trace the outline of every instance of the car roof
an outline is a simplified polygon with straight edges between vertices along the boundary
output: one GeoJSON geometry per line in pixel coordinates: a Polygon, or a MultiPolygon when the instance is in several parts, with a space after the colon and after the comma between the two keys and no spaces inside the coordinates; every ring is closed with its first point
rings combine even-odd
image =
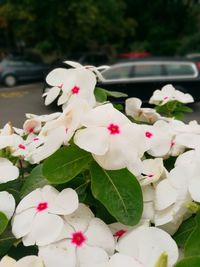
{"type": "Polygon", "coordinates": [[[189,62],[193,63],[194,62],[190,59],[185,57],[146,57],[142,58],[137,58],[125,59],[117,60],[114,64],[122,63],[139,62],[189,62]]]}

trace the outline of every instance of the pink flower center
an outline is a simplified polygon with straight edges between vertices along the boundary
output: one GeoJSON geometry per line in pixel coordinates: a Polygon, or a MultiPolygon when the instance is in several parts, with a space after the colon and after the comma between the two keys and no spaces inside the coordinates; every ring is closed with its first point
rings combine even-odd
{"type": "Polygon", "coordinates": [[[109,130],[111,135],[119,134],[120,133],[120,129],[119,126],[111,123],[107,128],[109,130]]]}
{"type": "Polygon", "coordinates": [[[30,133],[33,133],[34,132],[34,128],[32,127],[28,129],[29,134],[30,133]]]}
{"type": "Polygon", "coordinates": [[[152,178],[154,175],[155,174],[150,174],[149,173],[148,178],[152,178]]]}
{"type": "Polygon", "coordinates": [[[78,94],[80,90],[80,87],[76,86],[73,86],[75,87],[71,90],[72,94],[78,94]]]}
{"type": "Polygon", "coordinates": [[[146,133],[145,131],[145,136],[148,138],[150,138],[154,135],[152,133],[147,131],[146,133]]]}
{"type": "Polygon", "coordinates": [[[26,148],[26,146],[22,144],[19,144],[18,147],[19,148],[23,150],[27,149],[26,148]]]}
{"type": "Polygon", "coordinates": [[[80,231],[76,232],[75,231],[72,235],[71,242],[78,247],[82,246],[83,244],[86,240],[86,236],[84,236],[84,234],[80,231]]]}
{"type": "Polygon", "coordinates": [[[39,141],[39,138],[35,137],[37,138],[33,138],[33,141],[39,141]]]}
{"type": "Polygon", "coordinates": [[[124,229],[122,229],[118,230],[118,231],[114,233],[114,237],[120,238],[121,237],[128,231],[124,229]]]}
{"type": "Polygon", "coordinates": [[[166,96],[162,98],[165,100],[169,98],[170,97],[166,96]]]}
{"type": "Polygon", "coordinates": [[[48,203],[46,202],[40,202],[37,207],[37,209],[36,207],[37,211],[41,212],[42,211],[43,211],[48,208],[48,203]]]}

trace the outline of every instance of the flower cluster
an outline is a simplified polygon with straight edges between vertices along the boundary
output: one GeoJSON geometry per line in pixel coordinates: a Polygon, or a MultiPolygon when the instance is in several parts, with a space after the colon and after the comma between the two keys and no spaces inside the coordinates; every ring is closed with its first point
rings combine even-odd
{"type": "Polygon", "coordinates": [[[56,267],[161,267],[184,266],[186,260],[191,267],[194,261],[199,264],[198,243],[195,231],[200,231],[199,205],[200,197],[200,126],[195,120],[188,124],[176,119],[177,111],[180,116],[180,105],[193,102],[192,96],[178,91],[171,85],[166,85],[160,90],[156,90],[150,100],[150,104],[155,104],[157,109],[143,108],[140,99],[132,98],[126,100],[125,113],[119,111],[106,99],[100,103],[98,94],[116,95],[116,93],[95,87],[98,78],[102,78],[99,69],[92,66],[83,66],[74,62],[65,62],[73,68],[66,69],[58,68],[48,74],[47,83],[51,86],[44,95],[47,106],[56,99],[62,107],[62,111],[46,115],[27,114],[22,129],[15,128],[9,122],[0,131],[0,242],[4,242],[0,250],[0,267],[56,267]],[[21,247],[25,248],[21,259],[13,259],[21,247]],[[26,247],[30,247],[32,255],[27,256],[26,247]],[[188,224],[189,230],[185,231],[188,224]]]}

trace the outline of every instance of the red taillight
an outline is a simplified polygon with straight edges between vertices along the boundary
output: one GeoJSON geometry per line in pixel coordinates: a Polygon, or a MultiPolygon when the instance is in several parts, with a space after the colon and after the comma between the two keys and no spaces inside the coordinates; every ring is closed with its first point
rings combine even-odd
{"type": "Polygon", "coordinates": [[[197,65],[198,70],[200,70],[200,62],[196,62],[196,67],[197,65]]]}

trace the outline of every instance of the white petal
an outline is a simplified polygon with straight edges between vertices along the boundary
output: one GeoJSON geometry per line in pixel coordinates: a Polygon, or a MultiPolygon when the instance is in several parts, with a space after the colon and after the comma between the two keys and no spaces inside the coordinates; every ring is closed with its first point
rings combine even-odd
{"type": "Polygon", "coordinates": [[[0,164],[0,183],[3,183],[17,179],[19,176],[19,169],[15,166],[9,166],[6,164],[0,164]]]}
{"type": "Polygon", "coordinates": [[[51,246],[43,247],[39,247],[39,255],[43,260],[45,264],[45,267],[56,267],[54,266],[61,267],[77,267],[76,262],[75,247],[68,247],[67,249],[63,249],[56,246],[50,245],[51,246]]]}
{"type": "Polygon", "coordinates": [[[155,192],[155,206],[157,210],[161,210],[166,208],[175,203],[177,198],[178,194],[177,190],[173,187],[171,185],[168,179],[166,179],[162,181],[157,185],[155,192]]]}
{"type": "Polygon", "coordinates": [[[7,217],[9,219],[11,218],[14,212],[15,208],[15,200],[13,196],[9,193],[5,191],[1,191],[3,192],[0,192],[0,211],[4,213],[7,217]]]}
{"type": "Polygon", "coordinates": [[[86,237],[87,237],[87,241],[86,241],[88,245],[100,247],[105,250],[107,251],[107,253],[112,255],[114,251],[115,243],[113,236],[110,230],[106,224],[104,222],[97,218],[95,218],[90,221],[90,223],[88,229],[85,233],[86,237]]]}
{"type": "Polygon", "coordinates": [[[94,128],[90,128],[79,130],[76,133],[74,139],[75,144],[77,145],[81,148],[97,155],[101,155],[105,154],[108,149],[109,139],[109,134],[108,130],[104,127],[92,127],[94,128]]]}
{"type": "Polygon", "coordinates": [[[90,263],[90,265],[95,264],[103,263],[108,262],[108,254],[102,248],[90,246],[85,245],[77,249],[77,255],[78,261],[81,267],[82,265],[87,267],[90,263]]]}
{"type": "Polygon", "coordinates": [[[80,231],[85,232],[88,227],[89,223],[90,222],[93,217],[94,219],[94,215],[92,212],[85,204],[81,203],[80,202],[78,209],[70,215],[68,215],[64,217],[67,223],[68,223],[73,226],[73,228],[77,231],[82,230],[80,231]]]}
{"type": "Polygon", "coordinates": [[[156,261],[161,254],[161,253],[165,252],[168,254],[169,266],[173,266],[173,264],[177,261],[178,257],[178,248],[175,242],[171,237],[171,236],[164,231],[155,227],[146,227],[142,226],[137,229],[130,232],[119,240],[117,250],[127,255],[131,256],[140,261],[145,265],[143,266],[154,267],[156,261]]]}
{"type": "Polygon", "coordinates": [[[52,103],[58,96],[61,90],[61,89],[57,87],[54,87],[50,89],[46,96],[45,101],[45,105],[48,105],[52,103]]]}
{"type": "Polygon", "coordinates": [[[30,232],[32,227],[32,223],[36,214],[36,210],[37,209],[34,208],[26,210],[19,214],[14,215],[12,222],[12,231],[14,235],[18,238],[22,237],[29,233],[30,232]]]}
{"type": "Polygon", "coordinates": [[[199,177],[196,178],[191,180],[189,187],[189,191],[193,200],[197,202],[200,202],[200,181],[199,177]]]}
{"type": "Polygon", "coordinates": [[[68,188],[63,190],[60,192],[54,201],[54,205],[52,206],[51,207],[49,211],[56,214],[63,215],[71,214],[73,212],[78,208],[79,201],[78,200],[78,196],[75,190],[68,188]]]}
{"type": "Polygon", "coordinates": [[[63,62],[73,67],[74,68],[82,68],[83,67],[80,63],[72,61],[65,61],[63,62]]]}
{"type": "Polygon", "coordinates": [[[57,68],[53,70],[47,75],[46,80],[47,83],[52,86],[62,86],[60,85],[64,82],[62,81],[65,80],[67,75],[68,75],[68,70],[63,68],[57,68]]]}
{"type": "Polygon", "coordinates": [[[24,257],[17,262],[15,266],[16,267],[42,267],[44,266],[42,261],[39,257],[35,256],[28,256],[24,257]]]}
{"type": "Polygon", "coordinates": [[[50,133],[45,141],[44,145],[43,145],[34,151],[29,156],[28,154],[28,159],[29,159],[31,163],[36,164],[34,163],[38,163],[51,155],[58,150],[63,143],[65,139],[66,135],[66,132],[65,127],[58,127],[50,132],[50,133]]]}
{"type": "Polygon", "coordinates": [[[119,253],[115,253],[117,254],[114,254],[111,258],[109,262],[111,264],[108,266],[115,267],[142,267],[143,265],[142,263],[134,259],[135,258],[119,253]]]}
{"type": "Polygon", "coordinates": [[[34,237],[35,237],[36,243],[38,246],[42,246],[47,245],[51,243],[56,240],[57,236],[58,237],[62,230],[64,223],[62,219],[58,216],[53,214],[49,214],[45,212],[40,212],[42,213],[37,213],[37,215],[35,216],[31,231],[34,237]]]}
{"type": "Polygon", "coordinates": [[[26,210],[30,208],[37,207],[38,203],[42,202],[42,197],[41,188],[40,190],[39,188],[35,190],[30,193],[23,198],[18,205],[16,211],[16,213],[21,213],[21,212],[26,210]]]}
{"type": "Polygon", "coordinates": [[[8,256],[4,256],[1,260],[0,263],[0,267],[15,267],[16,265],[16,260],[15,260],[8,256]]]}

